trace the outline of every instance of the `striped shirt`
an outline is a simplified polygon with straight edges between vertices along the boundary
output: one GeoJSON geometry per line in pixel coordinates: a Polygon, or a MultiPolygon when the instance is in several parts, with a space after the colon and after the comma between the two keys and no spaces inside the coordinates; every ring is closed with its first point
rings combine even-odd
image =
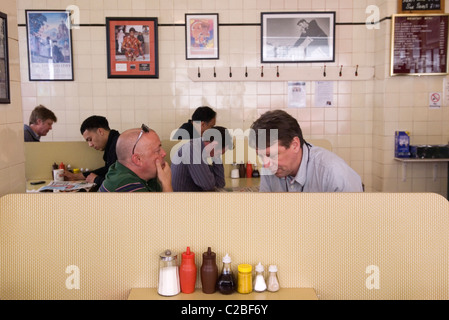
{"type": "Polygon", "coordinates": [[[117,161],[111,165],[109,169],[105,179],[97,192],[161,192],[162,188],[158,182],[156,178],[146,181],[137,176],[134,172],[117,161]]]}
{"type": "Polygon", "coordinates": [[[200,138],[191,140],[180,147],[175,157],[171,158],[172,184],[173,190],[178,192],[199,191],[213,191],[217,188],[221,188],[225,187],[224,169],[221,158],[214,159],[210,166],[202,156],[205,145],[200,138]]]}

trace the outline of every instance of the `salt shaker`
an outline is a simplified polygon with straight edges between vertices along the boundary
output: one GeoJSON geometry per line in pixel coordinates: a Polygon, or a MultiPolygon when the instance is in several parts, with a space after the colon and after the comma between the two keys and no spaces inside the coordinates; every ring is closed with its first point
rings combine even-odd
{"type": "Polygon", "coordinates": [[[280,287],[277,275],[277,266],[275,265],[270,265],[269,268],[268,286],[267,290],[271,292],[275,292],[279,290],[280,287]]]}
{"type": "Polygon", "coordinates": [[[264,269],[263,265],[259,262],[259,264],[255,266],[256,274],[254,285],[254,291],[258,292],[262,292],[266,290],[267,288],[267,286],[263,275],[264,269]]]}
{"type": "Polygon", "coordinates": [[[172,252],[168,249],[160,254],[159,272],[158,287],[158,294],[165,296],[172,296],[176,295],[180,292],[180,288],[179,269],[177,261],[177,254],[172,252]]]}

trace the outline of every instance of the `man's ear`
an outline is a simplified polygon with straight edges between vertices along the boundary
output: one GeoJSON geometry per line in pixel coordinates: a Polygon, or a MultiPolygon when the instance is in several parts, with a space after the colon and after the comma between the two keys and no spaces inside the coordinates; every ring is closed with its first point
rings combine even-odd
{"type": "Polygon", "coordinates": [[[301,147],[301,139],[300,141],[299,137],[294,137],[291,143],[290,148],[292,148],[293,151],[298,152],[300,151],[301,147]]]}

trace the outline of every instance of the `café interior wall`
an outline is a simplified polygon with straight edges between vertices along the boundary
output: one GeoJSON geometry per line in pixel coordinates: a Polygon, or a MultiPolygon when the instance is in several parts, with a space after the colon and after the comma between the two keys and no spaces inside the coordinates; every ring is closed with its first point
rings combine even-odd
{"type": "MultiPolygon", "coordinates": [[[[335,81],[334,92],[335,108],[319,108],[314,106],[315,82],[307,81],[307,107],[299,109],[288,108],[287,82],[192,82],[187,75],[188,68],[237,67],[260,67],[260,26],[219,26],[220,56],[219,60],[185,60],[185,32],[183,26],[166,26],[173,23],[184,24],[184,13],[219,13],[219,23],[251,24],[260,22],[260,12],[281,11],[336,11],[336,22],[365,22],[367,6],[374,4],[380,8],[380,18],[396,13],[396,1],[340,0],[303,1],[255,0],[250,1],[136,0],[57,1],[18,0],[19,45],[23,116],[24,123],[35,105],[44,104],[56,113],[58,120],[53,129],[42,141],[65,141],[82,140],[79,130],[80,123],[91,114],[100,114],[107,117],[112,127],[121,131],[147,123],[158,132],[162,139],[169,139],[171,131],[189,119],[195,107],[208,104],[218,112],[217,124],[233,129],[247,129],[259,115],[270,109],[284,109],[298,119],[306,137],[327,139],[332,143],[334,151],[344,159],[361,175],[367,191],[432,191],[445,194],[446,169],[439,165],[437,182],[432,179],[432,166],[407,166],[407,175],[414,178],[403,182],[401,176],[401,166],[393,161],[394,130],[411,130],[413,142],[440,143],[448,141],[448,133],[443,124],[448,118],[447,107],[441,108],[440,115],[428,111],[427,101],[422,98],[431,91],[441,91],[442,77],[400,78],[390,78],[388,74],[389,58],[390,20],[384,20],[378,29],[371,29],[362,24],[336,25],[336,61],[327,66],[343,66],[349,68],[356,65],[375,67],[375,79],[364,81],[335,81]],[[106,34],[104,26],[84,26],[72,30],[74,61],[74,81],[60,82],[28,82],[25,9],[63,9],[72,3],[80,8],[80,24],[105,24],[105,17],[147,16],[159,18],[159,29],[159,79],[107,79],[106,52],[106,34]]],[[[280,64],[281,68],[300,68],[312,64],[280,64]]],[[[276,68],[276,65],[264,64],[265,68],[276,68]]]]}
{"type": "Polygon", "coordinates": [[[0,3],[0,11],[7,14],[8,26],[9,65],[10,83],[10,98],[11,102],[8,104],[0,104],[0,196],[10,193],[25,191],[25,162],[23,142],[22,104],[21,95],[21,83],[19,67],[19,46],[17,20],[17,9],[15,0],[2,0],[0,3]]]}
{"type": "MultiPolygon", "coordinates": [[[[449,106],[445,100],[440,108],[436,109],[429,108],[429,93],[434,92],[444,92],[443,85],[446,76],[420,76],[390,77],[391,20],[384,20],[375,32],[375,70],[373,112],[373,157],[372,174],[373,190],[388,192],[435,192],[447,196],[447,163],[407,164],[404,177],[402,164],[393,159],[394,151],[394,132],[398,130],[409,131],[411,135],[411,144],[447,144],[449,140],[449,106]]],[[[377,2],[383,17],[397,13],[396,1],[384,1],[377,2]]],[[[446,13],[449,1],[446,1],[446,13]]]]}

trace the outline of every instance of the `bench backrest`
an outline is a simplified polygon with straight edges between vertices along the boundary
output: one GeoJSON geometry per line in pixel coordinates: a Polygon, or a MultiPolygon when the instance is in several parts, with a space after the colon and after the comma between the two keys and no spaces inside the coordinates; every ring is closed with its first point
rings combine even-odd
{"type": "MultiPolygon", "coordinates": [[[[240,263],[278,265],[281,287],[314,287],[320,299],[448,299],[449,231],[449,202],[439,195],[428,193],[330,193],[326,194],[270,193],[166,193],[136,194],[63,193],[47,194],[11,194],[0,198],[0,299],[126,299],[132,287],[156,287],[159,254],[168,248],[180,254],[189,246],[196,255],[197,267],[201,265],[202,253],[210,246],[217,255],[217,262],[220,269],[222,257],[227,253],[231,256],[234,272],[240,263]],[[79,279],[79,289],[73,289],[77,282],[73,279],[79,279]]],[[[198,277],[197,286],[201,285],[198,277]]]]}

